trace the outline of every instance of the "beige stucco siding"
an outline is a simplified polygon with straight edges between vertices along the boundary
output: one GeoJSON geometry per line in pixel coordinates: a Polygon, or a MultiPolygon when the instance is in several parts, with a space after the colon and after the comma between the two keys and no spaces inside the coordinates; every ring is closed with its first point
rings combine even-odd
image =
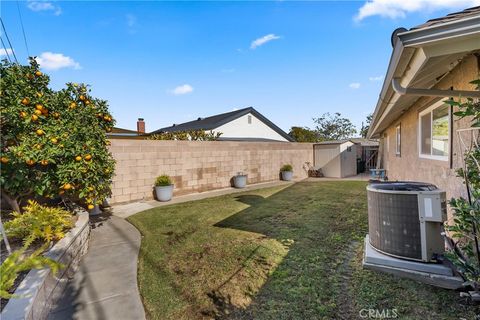
{"type": "MultiPolygon", "coordinates": [[[[418,137],[419,125],[419,113],[441,99],[422,97],[384,132],[384,165],[390,180],[409,180],[429,182],[434,184],[445,190],[448,198],[467,195],[462,180],[456,177],[455,169],[462,165],[462,151],[456,129],[470,127],[470,119],[459,120],[454,115],[453,124],[449,127],[452,131],[453,144],[452,157],[452,161],[432,160],[419,157],[418,137]],[[401,124],[401,155],[397,156],[395,152],[396,143],[395,134],[395,127],[401,124]]],[[[474,90],[474,86],[468,83],[478,77],[479,72],[477,59],[472,55],[463,60],[458,66],[435,87],[441,89],[448,89],[452,87],[456,90],[474,90]]]]}

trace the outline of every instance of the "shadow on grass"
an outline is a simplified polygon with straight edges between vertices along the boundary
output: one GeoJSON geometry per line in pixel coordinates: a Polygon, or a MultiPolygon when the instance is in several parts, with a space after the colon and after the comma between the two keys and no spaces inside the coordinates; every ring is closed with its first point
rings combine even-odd
{"type": "Polygon", "coordinates": [[[252,297],[252,302],[245,308],[237,307],[231,304],[228,298],[211,296],[218,309],[217,318],[253,319],[262,318],[290,319],[299,318],[335,317],[335,303],[341,275],[336,274],[336,269],[344,262],[345,256],[349,255],[347,247],[352,241],[351,237],[345,233],[343,224],[352,225],[352,231],[363,234],[366,225],[357,221],[366,218],[365,212],[360,211],[352,213],[352,207],[365,200],[361,197],[352,201],[351,198],[362,194],[364,188],[356,189],[341,188],[331,193],[313,188],[310,194],[306,189],[308,185],[297,184],[265,198],[255,195],[238,195],[235,200],[249,205],[249,207],[218,222],[213,226],[258,233],[275,240],[288,247],[288,253],[275,268],[259,291],[252,297]]]}

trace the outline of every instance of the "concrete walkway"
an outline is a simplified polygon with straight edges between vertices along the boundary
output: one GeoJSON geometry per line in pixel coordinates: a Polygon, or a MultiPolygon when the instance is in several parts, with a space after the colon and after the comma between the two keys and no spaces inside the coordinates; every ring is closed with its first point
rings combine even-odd
{"type": "Polygon", "coordinates": [[[141,201],[120,205],[114,205],[112,208],[112,214],[122,218],[126,218],[137,213],[153,208],[161,206],[169,205],[191,201],[209,198],[229,194],[259,189],[284,185],[285,186],[295,183],[295,181],[276,181],[272,182],[268,182],[249,185],[246,187],[241,189],[231,188],[227,188],[199,193],[191,194],[180,196],[174,196],[171,201],[165,202],[156,201],[156,200],[141,201]]]}
{"type": "Polygon", "coordinates": [[[47,319],[62,320],[67,319],[112,320],[133,319],[138,320],[145,319],[145,314],[137,285],[137,261],[141,240],[141,236],[137,229],[123,219],[113,216],[101,214],[103,215],[91,219],[91,235],[88,253],[84,256],[74,277],[68,284],[64,294],[47,319]]]}

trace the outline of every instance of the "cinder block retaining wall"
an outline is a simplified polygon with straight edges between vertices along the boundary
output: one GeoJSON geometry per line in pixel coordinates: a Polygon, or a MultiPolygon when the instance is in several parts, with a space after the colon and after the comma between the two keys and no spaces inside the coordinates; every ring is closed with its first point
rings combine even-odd
{"type": "Polygon", "coordinates": [[[255,183],[279,180],[279,169],[283,164],[290,163],[294,169],[294,179],[299,180],[307,177],[306,162],[313,163],[313,146],[309,143],[263,142],[241,142],[219,141],[206,142],[192,141],[159,141],[124,139],[112,139],[110,150],[117,162],[112,189],[111,203],[120,203],[153,198],[153,184],[156,177],[164,173],[169,175],[173,178],[175,185],[174,195],[193,193],[223,188],[231,186],[231,179],[237,172],[242,171],[248,174],[248,183],[255,183]]]}

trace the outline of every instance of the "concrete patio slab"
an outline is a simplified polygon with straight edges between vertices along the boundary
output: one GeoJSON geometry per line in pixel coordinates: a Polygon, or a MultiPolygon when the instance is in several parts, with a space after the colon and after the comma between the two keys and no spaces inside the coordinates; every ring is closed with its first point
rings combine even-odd
{"type": "Polygon", "coordinates": [[[69,283],[61,299],[50,314],[48,319],[87,319],[98,320],[145,319],[145,314],[137,285],[137,259],[141,240],[141,236],[137,229],[121,218],[104,214],[93,219],[89,251],[81,261],[79,268],[74,277],[69,283]]]}
{"type": "Polygon", "coordinates": [[[427,263],[419,262],[396,258],[379,252],[370,245],[368,234],[364,241],[364,247],[363,268],[384,272],[436,286],[448,289],[457,289],[461,287],[464,281],[461,277],[455,276],[449,267],[441,264],[427,263]]]}
{"type": "Polygon", "coordinates": [[[166,202],[162,202],[154,200],[149,200],[117,205],[112,206],[111,213],[116,216],[123,218],[126,218],[137,213],[153,208],[163,206],[203,199],[234,193],[242,192],[264,188],[279,186],[287,186],[296,182],[292,181],[273,181],[275,182],[270,182],[247,185],[247,187],[241,189],[231,188],[227,188],[199,193],[191,194],[180,196],[176,196],[170,201],[166,202]]]}

